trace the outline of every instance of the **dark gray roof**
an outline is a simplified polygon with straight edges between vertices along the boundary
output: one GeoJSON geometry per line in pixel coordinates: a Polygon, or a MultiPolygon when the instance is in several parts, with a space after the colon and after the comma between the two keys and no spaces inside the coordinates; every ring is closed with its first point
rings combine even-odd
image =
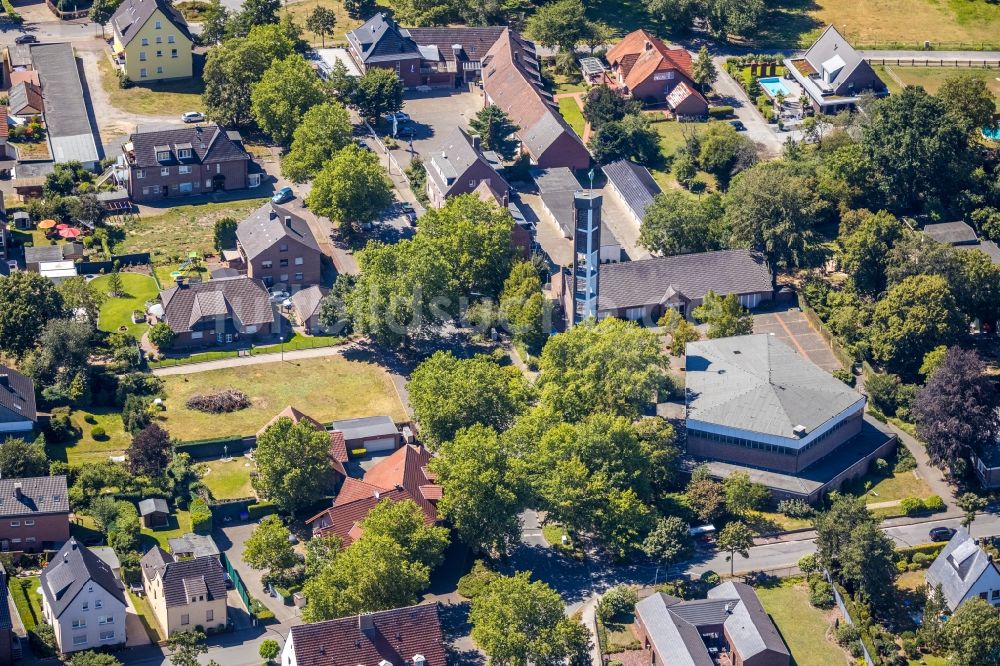
{"type": "Polygon", "coordinates": [[[637,218],[643,219],[646,211],[656,195],[661,193],[661,189],[646,168],[627,160],[620,160],[603,166],[603,170],[609,181],[624,200],[626,204],[637,218]]]}
{"type": "Polygon", "coordinates": [[[691,342],[686,349],[687,427],[699,427],[702,423],[783,438],[782,444],[796,449],[811,442],[816,431],[846,413],[864,409],[863,396],[771,335],[757,334],[691,342]],[[794,431],[799,425],[806,429],[800,435],[794,431]]]}
{"type": "Polygon", "coordinates": [[[838,89],[864,61],[860,53],[838,32],[834,26],[830,24],[803,56],[817,73],[824,72],[823,64],[827,63],[831,65],[830,70],[834,71],[839,65],[839,70],[831,83],[834,90],[838,89]]]}
{"type": "Polygon", "coordinates": [[[714,662],[701,638],[697,628],[669,610],[677,604],[676,598],[660,593],[656,593],[636,604],[636,610],[656,651],[666,664],[681,666],[714,666],[714,662]]]}
{"type": "Polygon", "coordinates": [[[175,334],[203,328],[215,329],[214,318],[235,316],[243,325],[260,325],[273,323],[273,312],[268,294],[261,282],[244,276],[229,278],[213,279],[206,282],[175,286],[160,292],[167,322],[175,334]]]}
{"type": "Polygon", "coordinates": [[[9,609],[9,602],[8,598],[9,594],[8,581],[7,573],[1,562],[0,564],[0,631],[10,631],[13,627],[12,620],[9,609]]]}
{"type": "MultiPolygon", "coordinates": [[[[68,249],[72,255],[75,244],[67,243],[61,243],[56,245],[44,245],[28,247],[24,249],[26,263],[37,263],[55,261],[64,261],[68,249]]],[[[78,251],[82,253],[82,246],[79,246],[78,251]]]]}
{"type": "Polygon", "coordinates": [[[267,202],[239,224],[236,231],[237,239],[249,260],[272,248],[278,241],[291,241],[307,248],[316,253],[320,252],[319,246],[307,221],[289,210],[271,202],[267,202]]]}
{"type": "Polygon", "coordinates": [[[300,318],[306,319],[316,314],[323,297],[327,294],[329,290],[318,285],[314,285],[305,289],[301,289],[291,296],[292,303],[300,318]]]}
{"type": "Polygon", "coordinates": [[[202,535],[191,533],[187,533],[179,537],[168,539],[168,544],[171,551],[176,557],[218,557],[220,552],[218,547],[213,538],[209,535],[202,535]]]}
{"type": "Polygon", "coordinates": [[[924,225],[922,230],[927,236],[938,242],[949,245],[975,245],[978,241],[976,233],[972,227],[966,223],[961,221],[942,223],[924,225]]]}
{"type": "Polygon", "coordinates": [[[81,78],[72,45],[67,43],[31,44],[31,53],[34,66],[38,73],[45,99],[45,120],[55,162],[80,161],[85,163],[100,160],[90,116],[87,110],[81,78]]]}
{"type": "Polygon", "coordinates": [[[977,250],[982,252],[990,258],[993,264],[1000,264],[1000,247],[995,242],[988,240],[983,240],[977,244],[969,245],[959,245],[954,247],[959,250],[977,250]]]}
{"type": "Polygon", "coordinates": [[[75,539],[71,537],[51,560],[42,572],[40,580],[43,593],[56,618],[60,617],[64,611],[90,580],[105,589],[125,607],[126,603],[123,587],[108,564],[75,539]]]}
{"type": "MultiPolygon", "coordinates": [[[[9,419],[0,411],[0,422],[7,421],[21,417],[25,420],[36,422],[37,418],[36,402],[33,381],[28,377],[6,366],[0,365],[0,410],[7,410],[12,415],[9,419]]],[[[1,475],[4,470],[0,470],[1,475]]]]}
{"type": "MultiPolygon", "coordinates": [[[[426,170],[428,177],[432,179],[442,193],[446,196],[458,185],[464,185],[465,175],[474,164],[481,163],[489,169],[494,169],[474,145],[475,140],[458,127],[451,130],[440,149],[432,152],[426,170]]],[[[494,188],[498,190],[506,190],[508,186],[500,174],[495,172],[496,179],[503,183],[502,187],[494,188]]]]}
{"type": "Polygon", "coordinates": [[[748,250],[724,250],[646,259],[628,262],[600,265],[599,310],[646,306],[663,302],[669,289],[680,293],[689,300],[701,299],[711,290],[718,295],[762,293],[772,291],[771,273],[763,256],[748,250]]]}
{"type": "Polygon", "coordinates": [[[68,500],[66,476],[53,476],[18,478],[0,478],[0,517],[6,518],[20,516],[30,517],[32,515],[68,513],[70,509],[68,500]],[[20,484],[21,498],[17,498],[15,490],[20,484]]]}
{"type": "Polygon", "coordinates": [[[474,27],[459,26],[457,27],[420,27],[401,29],[402,34],[409,37],[417,46],[436,46],[439,56],[439,61],[480,61],[504,31],[504,26],[474,27]]]}
{"type": "Polygon", "coordinates": [[[222,599],[226,597],[225,577],[222,566],[216,557],[198,557],[190,559],[177,560],[170,554],[155,546],[141,558],[140,563],[144,578],[151,581],[158,576],[162,577],[164,598],[167,607],[183,606],[189,604],[191,595],[205,595],[208,600],[222,599]]]}
{"type": "Polygon", "coordinates": [[[420,57],[420,53],[415,43],[409,37],[403,36],[394,21],[385,12],[380,12],[354,30],[347,33],[347,39],[364,64],[382,61],[395,60],[408,57],[420,57]]]}
{"type": "Polygon", "coordinates": [[[333,430],[342,432],[346,440],[350,440],[368,437],[398,435],[398,430],[390,416],[372,416],[336,421],[331,424],[333,430]]]}
{"type": "Polygon", "coordinates": [[[949,608],[954,611],[984,574],[991,572],[994,578],[999,578],[996,566],[985,551],[979,547],[965,528],[959,527],[955,534],[928,569],[926,579],[932,590],[940,584],[949,608]]]}
{"type": "Polygon", "coordinates": [[[187,23],[180,11],[164,0],[124,0],[113,15],[110,21],[114,31],[118,36],[123,45],[128,45],[158,8],[164,15],[187,39],[191,39],[187,23]]]}
{"type": "Polygon", "coordinates": [[[709,600],[730,600],[729,615],[725,620],[724,626],[733,646],[739,653],[743,661],[749,660],[754,656],[763,652],[769,651],[787,656],[790,654],[769,616],[764,610],[753,588],[744,583],[729,581],[708,591],[709,600]]]}
{"type": "Polygon", "coordinates": [[[204,164],[243,160],[247,162],[250,158],[241,145],[229,138],[226,132],[217,125],[189,126],[136,132],[129,136],[128,140],[132,145],[133,166],[141,168],[156,168],[163,166],[178,164],[204,164]],[[176,146],[189,143],[192,150],[192,157],[181,160],[177,156],[176,146]],[[168,147],[170,151],[169,159],[161,162],[157,158],[155,149],[158,145],[168,147]]]}
{"type": "Polygon", "coordinates": [[[162,513],[169,514],[169,508],[165,499],[161,498],[148,498],[140,501],[138,504],[139,511],[141,516],[147,516],[154,513],[162,513]]]}

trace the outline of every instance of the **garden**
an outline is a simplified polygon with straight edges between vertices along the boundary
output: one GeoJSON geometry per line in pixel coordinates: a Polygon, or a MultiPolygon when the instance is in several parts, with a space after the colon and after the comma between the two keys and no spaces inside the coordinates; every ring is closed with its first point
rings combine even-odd
{"type": "Polygon", "coordinates": [[[153,278],[146,274],[135,272],[119,272],[96,277],[91,284],[95,290],[107,296],[101,307],[98,325],[101,331],[111,332],[123,329],[138,340],[148,327],[145,321],[146,303],[157,299],[159,290],[153,278]],[[139,313],[142,317],[137,324],[133,319],[133,313],[139,313]]]}
{"type": "Polygon", "coordinates": [[[810,588],[802,578],[786,578],[769,585],[755,588],[758,597],[765,610],[771,618],[792,655],[793,663],[799,666],[829,666],[849,663],[848,655],[832,638],[836,621],[841,618],[838,610],[817,608],[810,603],[810,588]]]}
{"type": "MultiPolygon", "coordinates": [[[[197,75],[189,79],[167,82],[134,84],[127,88],[122,88],[116,71],[108,59],[101,57],[98,61],[101,83],[111,105],[121,110],[131,114],[162,116],[168,114],[203,109],[201,96],[204,86],[201,77],[197,75]]],[[[195,70],[199,67],[196,61],[195,70]]]]}
{"type": "Polygon", "coordinates": [[[251,474],[253,470],[253,463],[247,458],[243,456],[233,458],[205,461],[199,461],[196,466],[201,478],[202,483],[206,486],[216,500],[238,499],[255,496],[251,483],[251,474]]]}

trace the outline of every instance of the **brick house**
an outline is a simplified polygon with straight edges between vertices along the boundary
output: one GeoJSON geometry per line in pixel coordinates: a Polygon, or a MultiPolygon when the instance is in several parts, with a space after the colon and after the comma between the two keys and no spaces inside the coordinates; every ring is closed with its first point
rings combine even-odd
{"type": "Polygon", "coordinates": [[[624,39],[609,50],[606,57],[610,67],[609,77],[616,88],[634,99],[648,101],[658,104],[664,103],[678,116],[702,116],[707,113],[708,104],[692,79],[692,57],[684,48],[670,48],[658,38],[642,29],[627,34],[624,39]]]}
{"type": "Polygon", "coordinates": [[[175,333],[174,348],[183,349],[228,344],[242,340],[258,339],[270,335],[274,314],[268,293],[261,282],[245,276],[219,278],[200,283],[191,284],[183,281],[159,293],[164,312],[164,320],[175,333]]]}
{"type": "Polygon", "coordinates": [[[0,479],[0,551],[13,551],[36,552],[60,547],[70,537],[69,510],[66,476],[46,476],[44,477],[10,478],[0,479]]]}
{"type": "Polygon", "coordinates": [[[268,201],[239,224],[236,230],[237,248],[240,258],[237,262],[230,262],[231,267],[243,269],[249,278],[261,280],[265,286],[282,285],[291,291],[319,283],[321,276],[321,251],[307,221],[285,208],[268,201]]]}
{"type": "Polygon", "coordinates": [[[259,174],[251,178],[249,172],[251,159],[239,140],[216,125],[195,126],[132,133],[123,145],[124,173],[125,186],[131,200],[139,203],[169,198],[243,189],[259,184],[259,174]]]}
{"type": "Polygon", "coordinates": [[[481,183],[487,183],[495,197],[505,204],[509,186],[506,181],[491,165],[479,150],[479,138],[466,134],[461,128],[454,128],[442,147],[431,154],[426,166],[427,178],[426,189],[431,205],[437,208],[443,207],[449,197],[474,192],[481,183]]]}

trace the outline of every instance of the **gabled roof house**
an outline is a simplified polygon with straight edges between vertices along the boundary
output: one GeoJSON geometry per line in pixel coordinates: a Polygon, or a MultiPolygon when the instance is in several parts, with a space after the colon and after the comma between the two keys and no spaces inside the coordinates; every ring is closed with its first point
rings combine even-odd
{"type": "Polygon", "coordinates": [[[832,114],[855,106],[861,94],[868,92],[881,96],[888,94],[887,88],[866,60],[837,30],[834,26],[830,25],[802,57],[785,59],[784,63],[789,73],[802,87],[810,99],[814,110],[819,113],[832,114]]]}
{"type": "Polygon", "coordinates": [[[9,367],[0,365],[0,433],[16,433],[31,432],[38,420],[34,384],[30,378],[9,367]]]}
{"type": "Polygon", "coordinates": [[[454,128],[439,149],[432,152],[426,165],[427,179],[426,190],[432,206],[437,207],[444,206],[448,198],[476,191],[481,184],[485,183],[505,205],[509,187],[506,181],[493,167],[480,151],[479,137],[470,135],[460,128],[454,128]]]}
{"type": "Polygon", "coordinates": [[[250,278],[262,280],[265,286],[281,285],[297,289],[318,283],[321,278],[321,250],[308,222],[302,217],[283,207],[269,201],[253,212],[237,226],[236,235],[240,263],[250,278]]]}
{"type": "Polygon", "coordinates": [[[263,283],[245,276],[213,279],[206,282],[196,283],[181,282],[160,292],[165,321],[175,333],[174,346],[183,348],[230,343],[243,339],[251,339],[268,335],[274,319],[271,301],[263,283]]]}
{"type": "Polygon", "coordinates": [[[180,631],[189,631],[198,626],[215,628],[225,625],[227,613],[227,595],[224,571],[218,558],[210,556],[185,559],[177,559],[157,546],[155,546],[140,559],[144,590],[161,628],[167,636],[180,631]]]}
{"type": "Polygon", "coordinates": [[[933,592],[940,585],[947,606],[953,612],[967,600],[978,597],[1000,608],[1000,571],[990,555],[982,549],[964,527],[960,527],[926,572],[926,581],[933,592]]]}
{"type": "Polygon", "coordinates": [[[665,103],[678,116],[702,116],[707,113],[708,103],[692,79],[692,59],[690,53],[682,48],[670,48],[661,40],[645,30],[640,29],[626,35],[623,40],[611,48],[606,55],[610,68],[609,76],[612,82],[619,90],[637,100],[651,100],[657,103],[665,103]]]}

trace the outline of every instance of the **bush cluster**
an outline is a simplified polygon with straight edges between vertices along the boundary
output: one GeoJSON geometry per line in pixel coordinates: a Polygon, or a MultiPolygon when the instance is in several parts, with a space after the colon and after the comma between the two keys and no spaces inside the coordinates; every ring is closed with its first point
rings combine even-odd
{"type": "Polygon", "coordinates": [[[203,499],[199,498],[195,498],[191,502],[189,507],[193,531],[198,534],[211,534],[213,527],[213,518],[211,510],[203,499]]]}
{"type": "Polygon", "coordinates": [[[482,560],[477,560],[474,564],[470,572],[459,579],[457,586],[457,590],[460,595],[469,599],[473,599],[479,595],[485,588],[488,584],[498,577],[498,574],[487,566],[482,560]]]}
{"type": "Polygon", "coordinates": [[[818,608],[826,609],[830,608],[834,605],[835,601],[833,593],[833,589],[827,581],[821,578],[812,578],[809,583],[810,590],[809,599],[811,605],[818,608]]]}
{"type": "Polygon", "coordinates": [[[813,507],[803,500],[792,499],[790,500],[783,500],[779,502],[777,508],[779,512],[788,517],[793,518],[801,518],[803,519],[811,517],[814,513],[813,507]]]}
{"type": "Polygon", "coordinates": [[[605,593],[598,604],[597,613],[601,620],[605,622],[628,615],[633,612],[638,599],[637,591],[629,585],[619,585],[612,588],[605,593]]]}

